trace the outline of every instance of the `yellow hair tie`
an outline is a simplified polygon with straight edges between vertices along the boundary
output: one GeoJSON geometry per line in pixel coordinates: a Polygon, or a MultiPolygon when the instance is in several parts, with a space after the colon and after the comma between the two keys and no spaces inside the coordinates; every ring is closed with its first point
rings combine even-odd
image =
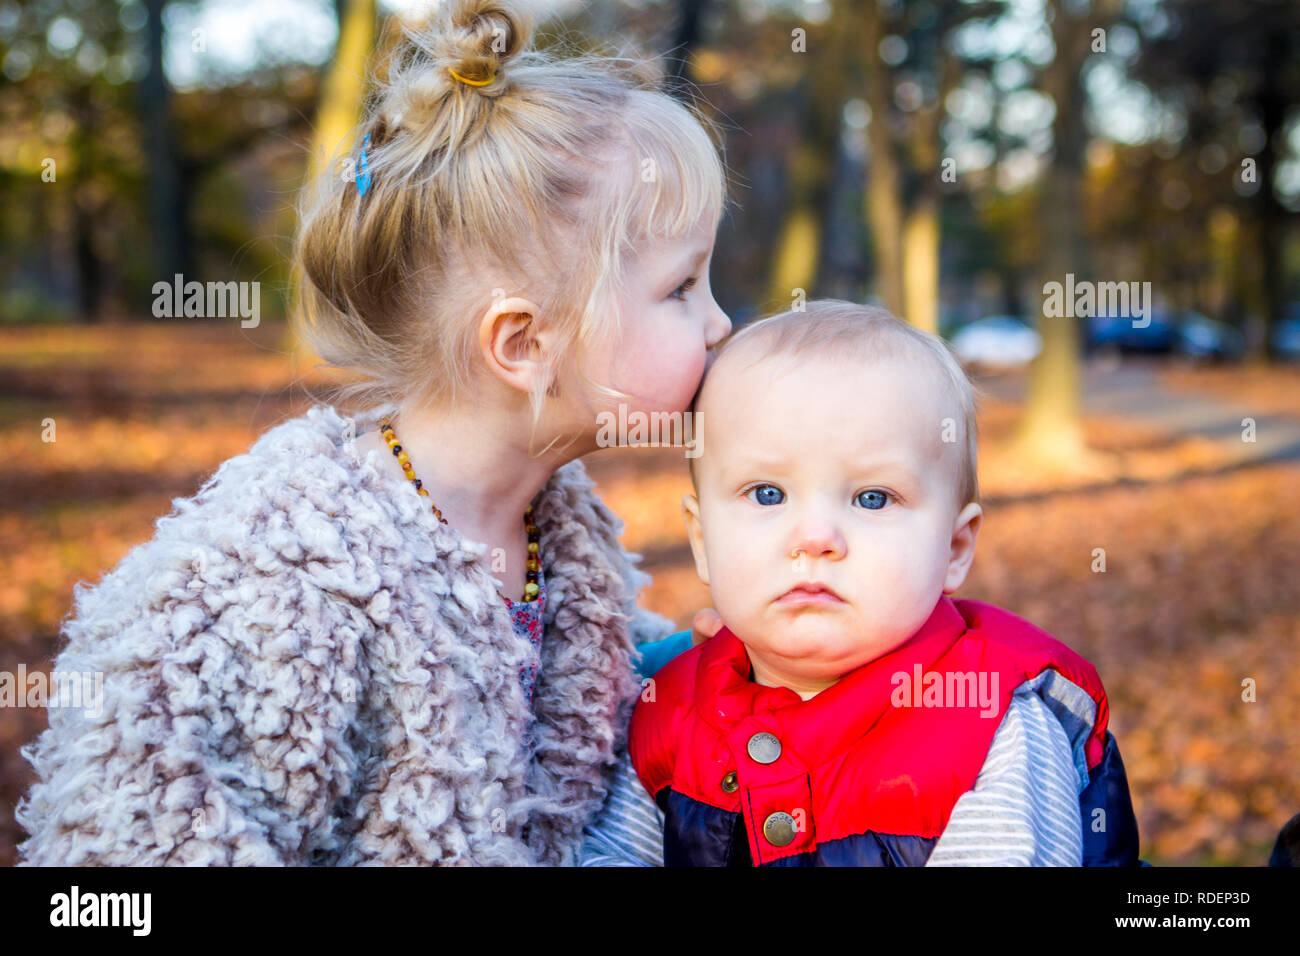
{"type": "Polygon", "coordinates": [[[486,79],[480,80],[469,79],[459,74],[455,69],[448,67],[448,70],[451,74],[456,79],[465,84],[477,87],[485,86],[494,81],[496,74],[494,73],[486,79]]]}

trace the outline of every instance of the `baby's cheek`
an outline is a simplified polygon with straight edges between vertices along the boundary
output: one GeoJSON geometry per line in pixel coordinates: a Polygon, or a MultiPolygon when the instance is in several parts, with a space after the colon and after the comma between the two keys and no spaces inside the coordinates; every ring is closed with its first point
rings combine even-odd
{"type": "Polygon", "coordinates": [[[923,577],[927,572],[917,567],[918,556],[912,554],[897,554],[892,559],[882,560],[882,556],[873,555],[871,560],[862,562],[851,571],[855,586],[862,600],[863,607],[875,620],[887,620],[905,611],[916,602],[916,593],[920,587],[918,575],[923,577]]]}
{"type": "Polygon", "coordinates": [[[757,568],[750,566],[745,551],[734,547],[734,542],[722,542],[720,547],[715,549],[709,561],[711,595],[719,612],[725,620],[751,616],[754,612],[757,602],[761,600],[765,583],[772,575],[762,575],[757,568]]]}
{"type": "Polygon", "coordinates": [[[898,562],[891,570],[887,585],[878,589],[878,602],[874,602],[873,615],[882,629],[896,628],[903,632],[909,633],[925,621],[939,596],[939,588],[933,583],[932,555],[913,554],[908,560],[898,562]]]}

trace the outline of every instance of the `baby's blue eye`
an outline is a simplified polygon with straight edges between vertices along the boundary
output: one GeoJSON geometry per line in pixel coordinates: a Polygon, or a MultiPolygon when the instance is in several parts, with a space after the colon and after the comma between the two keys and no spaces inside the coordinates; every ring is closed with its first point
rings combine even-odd
{"type": "Polygon", "coordinates": [[[785,497],[783,491],[775,486],[770,484],[762,484],[754,487],[747,493],[747,497],[757,492],[759,497],[750,499],[761,505],[774,505],[782,503],[785,497]]]}
{"type": "Polygon", "coordinates": [[[884,508],[888,503],[889,497],[885,492],[877,490],[870,490],[859,493],[857,497],[858,502],[864,507],[871,510],[878,510],[884,508]]]}

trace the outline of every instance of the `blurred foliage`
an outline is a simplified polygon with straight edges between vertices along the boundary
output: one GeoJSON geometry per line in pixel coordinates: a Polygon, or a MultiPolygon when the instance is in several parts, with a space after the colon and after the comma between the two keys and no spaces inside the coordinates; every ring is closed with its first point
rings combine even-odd
{"type": "MultiPolygon", "coordinates": [[[[940,258],[940,312],[967,320],[991,313],[1036,314],[1035,271],[1048,239],[1030,209],[1053,158],[1053,106],[1044,73],[1055,61],[1048,6],[937,0],[881,3],[675,0],[631,4],[609,0],[580,6],[544,27],[539,43],[612,49],[626,42],[684,76],[684,90],[722,124],[738,207],[723,226],[713,281],[722,305],[740,319],[780,300],[772,278],[798,275],[809,295],[892,298],[880,271],[886,247],[902,241],[869,224],[869,185],[888,172],[883,200],[898,203],[896,230],[933,195],[942,225],[938,250],[922,244],[907,255],[940,258]],[[872,13],[877,49],[861,42],[864,10],[872,13]]],[[[147,314],[151,287],[174,257],[202,279],[253,280],[283,292],[294,194],[307,168],[327,64],[267,56],[230,75],[210,66],[203,85],[177,90],[162,82],[163,117],[144,108],[154,68],[150,34],[218,0],[0,2],[0,210],[0,322],[147,314]],[[157,143],[171,144],[177,198],[160,211],[149,206],[171,188],[158,171],[157,143]],[[40,179],[45,159],[56,163],[56,182],[40,179]]],[[[1150,279],[1169,301],[1241,324],[1251,315],[1275,318],[1299,292],[1300,260],[1294,228],[1300,197],[1300,7],[1292,3],[1086,0],[1061,7],[1084,24],[1107,23],[1106,51],[1084,50],[1075,77],[1086,91],[1087,147],[1081,229],[1098,275],[1150,279]],[[1242,159],[1256,159],[1263,187],[1240,181],[1242,159]]],[[[394,38],[396,15],[382,7],[376,69],[394,38]]],[[[354,49],[352,73],[368,65],[354,49]]]]}

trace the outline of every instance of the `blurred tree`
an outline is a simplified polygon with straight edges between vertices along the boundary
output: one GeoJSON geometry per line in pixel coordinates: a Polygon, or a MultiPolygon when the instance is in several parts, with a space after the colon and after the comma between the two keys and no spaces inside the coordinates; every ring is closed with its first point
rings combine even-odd
{"type": "Polygon", "coordinates": [[[909,35],[909,47],[914,62],[923,65],[917,78],[911,80],[921,101],[903,101],[914,107],[907,146],[912,197],[905,214],[902,241],[902,283],[904,314],[915,326],[937,334],[939,330],[940,207],[941,155],[940,122],[944,114],[944,104],[956,81],[959,71],[957,60],[945,50],[952,30],[960,21],[974,15],[978,9],[975,5],[946,2],[934,5],[931,13],[918,21],[909,35]]]}
{"type": "Polygon", "coordinates": [[[270,176],[297,151],[292,145],[306,125],[303,108],[316,97],[315,72],[298,61],[259,61],[224,75],[215,59],[206,61],[202,81],[182,93],[174,89],[164,68],[165,28],[174,11],[189,13],[200,8],[177,0],[96,4],[57,0],[22,7],[0,0],[0,58],[8,82],[0,85],[1,133],[12,147],[0,151],[4,317],[49,318],[67,298],[69,316],[87,321],[123,308],[148,317],[153,284],[161,278],[216,269],[228,276],[237,250],[245,261],[254,242],[266,248],[244,267],[260,277],[278,268],[284,252],[275,247],[274,230],[254,217],[280,200],[270,176]]]}
{"type": "Polygon", "coordinates": [[[884,16],[876,0],[866,0],[862,3],[849,3],[846,8],[859,18],[850,28],[852,34],[861,36],[866,76],[866,98],[871,114],[867,130],[870,152],[867,169],[866,214],[871,230],[876,288],[886,307],[901,317],[907,317],[903,288],[903,222],[902,177],[894,139],[892,98],[894,89],[893,77],[880,53],[881,44],[886,35],[884,16]]]}
{"type": "Polygon", "coordinates": [[[865,66],[866,100],[872,113],[867,132],[871,151],[867,166],[866,215],[871,226],[878,293],[891,310],[924,330],[939,331],[941,224],[941,179],[945,157],[941,128],[948,97],[963,73],[982,64],[960,59],[952,46],[953,35],[964,23],[1000,12],[1004,3],[933,0],[909,4],[868,1],[845,5],[852,19],[845,25],[850,36],[863,38],[857,50],[865,66]]]}
{"type": "MultiPolygon", "coordinates": [[[[367,68],[375,45],[376,31],[376,0],[336,0],[339,31],[335,53],[321,88],[305,175],[305,182],[311,182],[325,171],[357,127],[368,90],[370,77],[367,68]]],[[[295,333],[294,323],[286,323],[282,346],[294,353],[299,363],[310,363],[315,356],[295,333]]],[[[293,288],[290,288],[288,309],[292,309],[293,288]]]]}
{"type": "Polygon", "coordinates": [[[314,179],[328,164],[356,127],[367,91],[367,67],[375,40],[376,22],[376,0],[336,0],[339,23],[339,35],[335,55],[323,82],[314,127],[314,133],[306,174],[308,180],[314,179]]]}
{"type": "Polygon", "coordinates": [[[819,68],[803,77],[792,98],[800,103],[790,114],[798,119],[797,134],[786,152],[786,209],[774,245],[764,307],[788,309],[797,288],[810,296],[819,272],[819,252],[823,230],[822,211],[825,205],[829,181],[829,168],[836,146],[838,96],[824,88],[827,84],[818,82],[818,78],[834,74],[819,68]]]}
{"type": "Polygon", "coordinates": [[[172,94],[164,66],[164,12],[168,0],[145,0],[147,15],[145,34],[146,73],[140,85],[141,113],[140,118],[149,186],[148,195],[156,274],[167,280],[177,274],[192,275],[189,203],[189,191],[185,185],[174,134],[171,104],[172,94]]]}
{"type": "Polygon", "coordinates": [[[144,24],[120,18],[112,6],[80,12],[70,3],[21,6],[0,3],[0,57],[6,82],[0,83],[0,108],[5,146],[0,150],[0,210],[4,319],[66,318],[93,323],[103,317],[120,270],[114,268],[112,242],[118,240],[130,247],[134,237],[144,241],[144,224],[124,214],[122,194],[134,195],[140,191],[139,152],[134,126],[134,87],[128,84],[135,31],[144,24]],[[115,225],[111,236],[105,231],[108,223],[115,225]]]}
{"type": "MultiPolygon", "coordinates": [[[[1064,0],[1046,0],[1055,54],[1041,72],[1042,89],[1054,102],[1055,113],[1052,125],[1052,154],[1040,187],[1038,215],[1045,243],[1040,262],[1042,284],[1064,281],[1068,272],[1082,278],[1090,274],[1087,245],[1083,241],[1080,198],[1088,134],[1084,122],[1083,64],[1093,51],[1097,34],[1113,24],[1123,0],[1092,0],[1073,4],[1064,0]]],[[[1013,443],[1022,458],[1068,467],[1085,465],[1090,456],[1085,446],[1082,428],[1080,365],[1080,321],[1071,315],[1049,316],[1040,313],[1041,352],[1031,368],[1026,410],[1013,443]]]]}
{"type": "Polygon", "coordinates": [[[779,127],[785,134],[785,209],[772,254],[765,304],[780,309],[790,308],[795,289],[802,289],[810,297],[820,271],[825,211],[829,200],[832,166],[839,144],[842,114],[847,92],[845,75],[857,53],[844,11],[836,8],[823,28],[801,35],[784,34],[800,67],[794,88],[769,96],[767,110],[788,119],[779,127]]]}
{"type": "Polygon", "coordinates": [[[68,93],[68,107],[74,122],[74,130],[69,143],[73,165],[67,172],[78,174],[78,181],[72,192],[74,248],[77,275],[78,303],[77,315],[85,322],[94,323],[102,318],[103,269],[95,235],[96,214],[103,205],[96,192],[83,181],[85,172],[94,166],[97,119],[92,103],[90,84],[78,83],[70,86],[68,93]]]}
{"type": "Polygon", "coordinates": [[[684,100],[692,100],[690,69],[690,56],[699,43],[702,31],[702,24],[710,0],[677,0],[677,23],[669,53],[669,69],[666,86],[675,95],[684,100]]]}
{"type": "Polygon", "coordinates": [[[1245,282],[1238,294],[1247,298],[1261,321],[1254,327],[1247,323],[1247,343],[1254,358],[1263,358],[1272,344],[1271,328],[1284,314],[1288,282],[1283,265],[1284,244],[1295,218],[1281,203],[1277,171],[1286,152],[1285,131],[1300,102],[1300,3],[1259,0],[1219,3],[1168,0],[1159,8],[1165,19],[1159,35],[1147,38],[1135,75],[1185,117],[1187,130],[1181,146],[1194,157],[1208,149],[1216,158],[1220,149],[1226,160],[1213,171],[1232,182],[1242,208],[1240,219],[1249,222],[1249,248],[1240,248],[1235,274],[1245,282]]]}

